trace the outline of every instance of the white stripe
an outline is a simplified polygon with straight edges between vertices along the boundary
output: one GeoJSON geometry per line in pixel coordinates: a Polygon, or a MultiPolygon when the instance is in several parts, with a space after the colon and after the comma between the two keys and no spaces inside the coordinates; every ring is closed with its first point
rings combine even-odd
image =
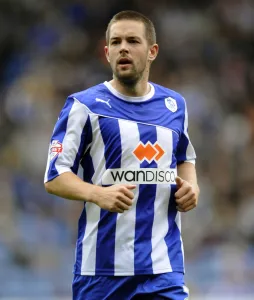
{"type": "Polygon", "coordinates": [[[181,248],[182,252],[183,260],[184,272],[185,270],[185,266],[184,251],[183,242],[181,234],[181,213],[179,212],[177,212],[175,219],[175,221],[180,233],[181,248]]]}
{"type": "MultiPolygon", "coordinates": [[[[188,287],[184,285],[183,287],[183,291],[189,295],[189,288],[188,287]]],[[[188,300],[188,298],[185,298],[185,300],[188,300]]]]}
{"type": "Polygon", "coordinates": [[[50,144],[49,147],[47,161],[46,169],[44,177],[44,183],[48,182],[48,174],[50,163],[50,144]]]}
{"type": "MultiPolygon", "coordinates": [[[[153,264],[153,274],[159,273],[163,270],[172,271],[172,269],[168,254],[168,248],[164,239],[168,231],[168,210],[169,202],[170,198],[171,186],[167,184],[157,185],[155,202],[154,203],[154,218],[152,230],[152,251],[151,256],[153,264]]],[[[172,161],[173,139],[172,132],[169,132],[161,128],[157,127],[157,141],[162,148],[166,152],[157,163],[158,168],[169,168],[172,161]]]]}
{"type": "Polygon", "coordinates": [[[181,217],[180,212],[177,212],[175,219],[176,224],[181,234],[181,217]]]}
{"type": "Polygon", "coordinates": [[[74,102],[69,114],[66,131],[62,144],[63,148],[63,152],[59,154],[57,158],[55,163],[55,167],[59,175],[65,172],[71,172],[71,168],[73,165],[80,145],[82,132],[88,117],[88,113],[80,103],[80,102],[74,99],[74,102]]]}
{"type": "Polygon", "coordinates": [[[184,99],[185,103],[185,111],[184,128],[184,133],[188,140],[188,145],[186,151],[186,161],[190,161],[189,160],[193,163],[193,160],[195,160],[196,156],[194,148],[190,140],[188,133],[188,114],[186,101],[184,99]]]}
{"type": "Polygon", "coordinates": [[[90,115],[93,135],[92,146],[91,144],[90,154],[92,158],[94,169],[95,171],[93,176],[92,179],[93,184],[96,184],[101,185],[101,180],[102,176],[106,169],[106,163],[104,155],[104,149],[105,147],[101,133],[99,123],[99,117],[95,115],[90,115]]]}
{"type": "Polygon", "coordinates": [[[85,206],[86,214],[86,225],[84,237],[82,241],[82,254],[81,271],[81,275],[95,275],[96,259],[96,246],[98,230],[98,223],[100,219],[100,208],[94,204],[90,202],[87,202],[85,206]]]}
{"type": "MultiPolygon", "coordinates": [[[[86,227],[84,237],[82,243],[82,256],[81,273],[82,275],[86,274],[93,275],[95,274],[96,260],[96,247],[98,231],[98,225],[100,218],[100,207],[90,202],[88,202],[85,207],[86,211],[86,227]]],[[[95,184],[100,184],[102,174],[105,172],[105,164],[104,149],[104,145],[99,126],[98,116],[90,115],[93,135],[93,140],[90,152],[95,172],[92,178],[92,182],[95,184]]]]}
{"type": "MultiPolygon", "coordinates": [[[[134,195],[133,203],[130,209],[122,214],[118,214],[117,219],[116,227],[115,244],[115,275],[134,275],[134,250],[135,232],[136,210],[136,203],[138,198],[139,192],[138,187],[133,191],[135,196],[134,195]]],[[[123,167],[133,168],[137,169],[140,165],[139,163],[132,153],[133,149],[139,143],[140,139],[137,123],[119,120],[122,152],[121,165],[123,167]]]]}

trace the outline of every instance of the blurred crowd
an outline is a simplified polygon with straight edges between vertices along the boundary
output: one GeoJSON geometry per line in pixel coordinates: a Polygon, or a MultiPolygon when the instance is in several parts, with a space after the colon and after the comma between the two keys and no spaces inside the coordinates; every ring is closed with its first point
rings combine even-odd
{"type": "Polygon", "coordinates": [[[186,280],[193,295],[213,295],[217,293],[228,295],[254,294],[254,158],[254,2],[250,0],[184,0],[180,1],[166,0],[149,1],[145,0],[122,1],[112,0],[105,1],[93,0],[0,0],[0,205],[0,298],[6,296],[22,296],[36,300],[38,295],[48,297],[70,295],[75,242],[77,234],[77,221],[82,208],[82,203],[64,200],[46,193],[43,184],[49,140],[55,123],[67,96],[73,93],[112,78],[111,71],[104,57],[104,32],[111,17],[120,10],[133,9],[146,14],[155,24],[160,51],[151,71],[151,80],[182,93],[187,102],[189,114],[189,132],[197,153],[197,168],[201,194],[198,208],[182,216],[182,229],[185,246],[186,280]]]}

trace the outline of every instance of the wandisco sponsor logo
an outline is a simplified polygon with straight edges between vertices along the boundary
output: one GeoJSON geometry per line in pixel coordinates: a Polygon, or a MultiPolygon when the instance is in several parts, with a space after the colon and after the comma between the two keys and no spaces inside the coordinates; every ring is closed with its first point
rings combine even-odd
{"type": "Polygon", "coordinates": [[[104,185],[117,184],[121,183],[130,184],[175,184],[175,179],[177,175],[176,173],[176,169],[143,168],[135,170],[129,169],[107,169],[102,177],[102,184],[104,185]]]}

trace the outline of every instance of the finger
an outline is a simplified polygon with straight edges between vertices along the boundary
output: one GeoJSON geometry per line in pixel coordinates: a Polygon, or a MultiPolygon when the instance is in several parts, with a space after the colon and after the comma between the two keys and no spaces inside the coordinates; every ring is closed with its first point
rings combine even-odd
{"type": "Polygon", "coordinates": [[[123,194],[124,193],[120,193],[117,198],[119,201],[129,206],[131,206],[133,202],[132,199],[131,199],[123,194]]]}
{"type": "Polygon", "coordinates": [[[176,184],[178,188],[180,188],[184,182],[184,181],[181,177],[177,176],[175,179],[176,184]]]}
{"type": "Polygon", "coordinates": [[[132,189],[131,190],[136,188],[136,185],[126,185],[127,190],[128,189],[132,189]]]}
{"type": "Polygon", "coordinates": [[[184,209],[180,208],[182,207],[176,206],[176,209],[180,212],[184,212],[184,209]]]}
{"type": "Polygon", "coordinates": [[[133,199],[134,197],[134,193],[130,190],[126,187],[128,186],[120,186],[119,189],[120,192],[130,199],[133,199]]]}
{"type": "Polygon", "coordinates": [[[177,205],[183,209],[187,209],[186,208],[192,205],[196,205],[196,203],[195,199],[192,199],[182,204],[179,204],[177,205]]]}
{"type": "Polygon", "coordinates": [[[134,185],[127,184],[123,184],[121,185],[120,186],[120,187],[124,187],[131,190],[136,188],[138,186],[134,185]]]}
{"type": "Polygon", "coordinates": [[[179,212],[186,212],[190,210],[191,210],[196,207],[196,204],[193,204],[185,208],[182,208],[178,206],[176,207],[179,212]]]}
{"type": "Polygon", "coordinates": [[[124,211],[124,210],[118,207],[116,207],[109,210],[111,212],[119,213],[123,213],[124,211]]]}
{"type": "Polygon", "coordinates": [[[130,206],[129,206],[124,203],[119,201],[120,202],[116,202],[116,204],[115,204],[117,208],[121,209],[122,210],[129,210],[130,206]]]}
{"type": "Polygon", "coordinates": [[[195,208],[196,208],[197,204],[196,203],[189,206],[184,209],[185,211],[186,212],[191,210],[195,208]]]}
{"type": "Polygon", "coordinates": [[[194,196],[195,196],[191,191],[187,193],[180,198],[176,198],[175,200],[177,204],[183,204],[189,201],[194,200],[194,196]]]}
{"type": "Polygon", "coordinates": [[[122,191],[125,196],[130,199],[133,199],[134,197],[134,193],[130,190],[125,187],[124,187],[122,191]]]}
{"type": "Polygon", "coordinates": [[[187,185],[185,186],[181,186],[177,192],[175,193],[175,197],[176,199],[180,199],[181,198],[187,194],[191,191],[191,186],[187,185]]]}

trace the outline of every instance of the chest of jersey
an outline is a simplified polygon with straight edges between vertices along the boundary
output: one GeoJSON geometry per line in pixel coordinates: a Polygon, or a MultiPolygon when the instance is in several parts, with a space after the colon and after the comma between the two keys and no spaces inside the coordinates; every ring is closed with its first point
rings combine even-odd
{"type": "MultiPolygon", "coordinates": [[[[144,103],[126,102],[115,98],[107,99],[108,102],[97,101],[92,103],[89,108],[90,112],[90,119],[92,136],[90,153],[92,157],[92,161],[93,165],[98,163],[98,159],[103,161],[102,165],[104,170],[98,178],[102,178],[102,184],[107,184],[122,183],[121,176],[125,176],[125,182],[149,183],[150,178],[150,183],[169,183],[168,179],[175,176],[173,173],[176,168],[177,161],[176,156],[179,140],[182,132],[183,120],[184,115],[180,108],[174,107],[167,108],[164,99],[158,98],[144,103]]],[[[102,100],[101,98],[96,98],[102,100]]]]}
{"type": "Polygon", "coordinates": [[[149,127],[158,126],[172,131],[179,135],[181,134],[183,128],[184,114],[182,107],[178,106],[176,101],[169,97],[173,101],[171,102],[166,98],[161,97],[152,99],[148,101],[135,103],[136,102],[128,102],[117,99],[112,97],[103,103],[101,98],[96,98],[98,101],[93,102],[89,107],[93,113],[101,117],[105,117],[110,118],[121,120],[126,120],[134,122],[138,124],[146,124],[149,132],[149,127]]]}
{"type": "Polygon", "coordinates": [[[96,147],[96,143],[104,154],[106,164],[106,168],[125,168],[129,167],[136,168],[169,168],[175,166],[176,162],[175,159],[179,137],[178,133],[171,129],[155,125],[136,122],[131,120],[127,120],[103,116],[92,115],[90,116],[93,135],[92,142],[94,150],[96,147]]]}

